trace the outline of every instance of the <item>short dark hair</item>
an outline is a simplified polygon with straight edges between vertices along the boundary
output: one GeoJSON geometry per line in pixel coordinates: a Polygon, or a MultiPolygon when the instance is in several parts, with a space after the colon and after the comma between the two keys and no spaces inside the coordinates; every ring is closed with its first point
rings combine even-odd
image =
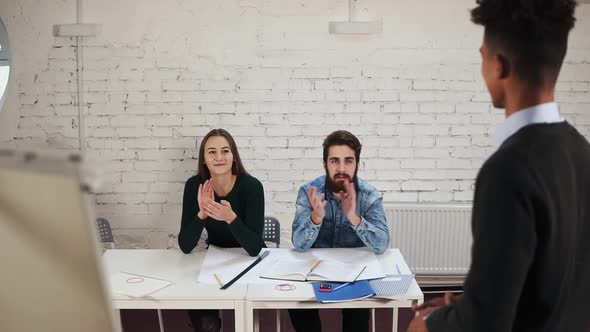
{"type": "Polygon", "coordinates": [[[476,0],[478,6],[471,11],[471,18],[474,23],[484,26],[485,32],[486,45],[490,50],[503,54],[511,64],[514,71],[520,79],[527,82],[533,87],[539,87],[549,84],[554,85],[557,80],[567,49],[567,40],[569,32],[573,27],[575,23],[574,13],[576,4],[575,0],[476,0]]]}
{"type": "Polygon", "coordinates": [[[243,165],[238,151],[237,146],[233,138],[229,132],[223,129],[213,129],[203,137],[199,148],[198,161],[198,168],[197,175],[204,180],[208,180],[211,176],[210,172],[208,168],[203,161],[205,161],[204,154],[205,145],[208,139],[215,136],[220,136],[224,137],[228,141],[233,157],[232,174],[237,175],[246,175],[248,174],[243,165]]]}
{"type": "Polygon", "coordinates": [[[327,163],[329,148],[332,146],[341,145],[345,145],[349,147],[355,151],[355,155],[357,164],[359,163],[362,146],[358,138],[351,133],[347,131],[342,130],[338,130],[333,132],[326,137],[323,143],[323,161],[327,163]]]}

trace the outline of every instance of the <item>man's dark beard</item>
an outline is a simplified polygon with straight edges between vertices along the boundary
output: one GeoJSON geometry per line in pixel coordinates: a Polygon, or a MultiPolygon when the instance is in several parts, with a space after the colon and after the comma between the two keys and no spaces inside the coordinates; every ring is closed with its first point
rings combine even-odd
{"type": "MultiPolygon", "coordinates": [[[[345,191],[344,186],[344,185],[347,181],[351,183],[351,181],[350,177],[346,174],[345,173],[346,177],[343,182],[342,180],[334,181],[329,175],[326,169],[326,187],[327,191],[333,193],[337,193],[341,191],[345,191]]],[[[352,181],[356,180],[356,171],[354,177],[352,181]]]]}

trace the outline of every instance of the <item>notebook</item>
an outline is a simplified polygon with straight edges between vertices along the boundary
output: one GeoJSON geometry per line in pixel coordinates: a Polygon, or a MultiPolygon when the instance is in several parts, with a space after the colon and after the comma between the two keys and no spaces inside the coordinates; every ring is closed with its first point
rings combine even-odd
{"type": "Polygon", "coordinates": [[[260,278],[287,280],[300,281],[322,281],[345,282],[354,282],[364,270],[367,266],[360,264],[352,264],[327,260],[307,259],[290,259],[288,260],[278,260],[261,273],[260,278]]]}
{"type": "MultiPolygon", "coordinates": [[[[317,302],[324,303],[328,303],[352,301],[369,298],[375,295],[375,292],[367,280],[360,280],[344,286],[334,291],[324,292],[319,291],[320,284],[324,284],[324,282],[314,282],[313,287],[317,302]]],[[[343,284],[329,282],[328,284],[332,285],[332,290],[343,284]]]]}
{"type": "Polygon", "coordinates": [[[384,278],[376,279],[368,281],[374,290],[375,290],[376,296],[389,296],[402,295],[406,294],[413,279],[415,275],[411,274],[401,274],[397,275],[388,275],[384,278]]]}
{"type": "Polygon", "coordinates": [[[136,298],[145,297],[171,285],[171,281],[133,274],[122,272],[111,274],[110,280],[111,292],[136,298]]]}

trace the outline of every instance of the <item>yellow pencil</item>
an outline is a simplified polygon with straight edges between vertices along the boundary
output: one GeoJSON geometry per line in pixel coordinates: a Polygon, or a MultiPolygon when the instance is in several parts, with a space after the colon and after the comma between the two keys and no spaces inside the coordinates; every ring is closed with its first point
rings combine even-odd
{"type": "Polygon", "coordinates": [[[214,278],[216,279],[220,286],[221,288],[223,285],[221,281],[217,275],[218,274],[214,274],[214,278]]]}
{"type": "Polygon", "coordinates": [[[312,267],[310,271],[313,271],[322,261],[323,260],[318,260],[312,267]]]}

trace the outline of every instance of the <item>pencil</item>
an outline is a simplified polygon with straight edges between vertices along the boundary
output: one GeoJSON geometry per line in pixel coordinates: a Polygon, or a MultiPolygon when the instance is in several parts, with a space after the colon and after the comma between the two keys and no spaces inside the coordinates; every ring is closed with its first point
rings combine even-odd
{"type": "Polygon", "coordinates": [[[223,285],[221,281],[217,275],[218,274],[214,274],[214,277],[219,284],[221,288],[223,285]]]}
{"type": "Polygon", "coordinates": [[[322,261],[323,260],[318,260],[312,267],[310,270],[310,272],[314,270],[322,261]]]}
{"type": "Polygon", "coordinates": [[[334,292],[338,290],[339,290],[339,289],[351,284],[350,282],[345,282],[347,283],[344,283],[338,286],[332,290],[334,292]]]}

